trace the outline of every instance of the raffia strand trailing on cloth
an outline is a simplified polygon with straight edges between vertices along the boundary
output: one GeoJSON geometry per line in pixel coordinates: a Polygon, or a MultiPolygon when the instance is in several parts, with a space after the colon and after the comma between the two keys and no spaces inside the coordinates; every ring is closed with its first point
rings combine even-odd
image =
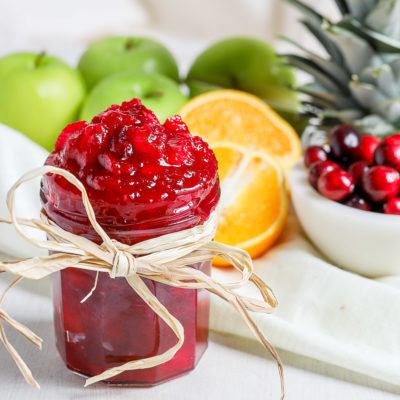
{"type": "MultiPolygon", "coordinates": [[[[279,356],[252,318],[249,312],[270,313],[276,308],[277,302],[271,288],[253,272],[252,261],[248,253],[240,249],[213,241],[217,224],[217,215],[214,211],[205,223],[189,229],[165,235],[129,246],[111,239],[98,223],[83,184],[74,176],[66,170],[49,166],[45,166],[31,171],[20,178],[8,192],[7,203],[11,219],[0,219],[0,223],[12,224],[19,234],[28,242],[39,248],[58,253],[43,257],[0,262],[0,271],[16,275],[16,279],[8,287],[0,299],[0,307],[6,292],[23,278],[40,279],[53,273],[69,267],[95,271],[99,273],[108,273],[111,278],[125,278],[130,286],[147,304],[173,331],[177,338],[177,343],[165,352],[159,355],[129,362],[107,370],[86,380],[85,386],[110,378],[124,371],[154,367],[171,360],[184,343],[184,330],[181,324],[159,301],[149,290],[141,278],[146,278],[172,286],[189,289],[198,289],[203,288],[219,296],[233,306],[263,346],[277,362],[281,383],[281,399],[284,399],[284,385],[283,368],[279,356]],[[99,245],[85,238],[63,230],[42,213],[40,219],[21,219],[16,217],[14,205],[15,191],[24,183],[48,173],[59,174],[80,190],[85,208],[91,224],[104,243],[99,245]],[[231,263],[242,275],[238,282],[221,283],[189,265],[212,259],[218,255],[231,263]],[[250,282],[258,288],[263,300],[238,295],[232,290],[250,282]],[[23,231],[22,226],[36,228],[46,233],[49,240],[40,241],[30,237],[23,231]]],[[[20,369],[27,382],[39,388],[28,367],[6,337],[2,323],[6,322],[41,349],[41,339],[27,328],[13,319],[0,308],[0,334],[0,338],[20,369]]],[[[95,287],[84,300],[94,291],[95,287]]]]}

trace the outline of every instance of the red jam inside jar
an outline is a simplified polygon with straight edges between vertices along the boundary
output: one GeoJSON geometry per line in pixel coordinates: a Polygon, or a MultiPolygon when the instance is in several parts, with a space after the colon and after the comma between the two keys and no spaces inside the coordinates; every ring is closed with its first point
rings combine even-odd
{"type": "MultiPolygon", "coordinates": [[[[190,228],[205,222],[218,203],[219,189],[216,158],[203,139],[191,135],[186,126],[178,116],[169,119],[161,125],[154,114],[143,106],[137,98],[118,106],[114,105],[94,118],[90,123],[77,122],[67,126],[59,136],[53,152],[49,156],[45,164],[67,169],[84,184],[98,221],[111,238],[129,245],[165,234],[190,228]]],[[[161,354],[178,342],[175,334],[143,301],[132,289],[124,278],[111,279],[107,274],[100,274],[97,288],[89,299],[81,305],[81,301],[94,285],[95,272],[69,268],[53,275],[54,316],[57,347],[68,368],[86,376],[92,376],[124,363],[161,354]]],[[[145,283],[161,302],[183,325],[185,332],[185,343],[171,361],[155,367],[141,370],[127,371],[107,380],[108,383],[118,384],[152,386],[192,370],[207,347],[209,306],[208,291],[176,288],[144,278],[145,283]]],[[[50,219],[66,230],[100,243],[100,239],[89,224],[79,191],[60,176],[49,174],[42,179],[41,196],[44,211],[50,219]]],[[[209,261],[191,266],[209,274],[211,266],[209,261]]]]}

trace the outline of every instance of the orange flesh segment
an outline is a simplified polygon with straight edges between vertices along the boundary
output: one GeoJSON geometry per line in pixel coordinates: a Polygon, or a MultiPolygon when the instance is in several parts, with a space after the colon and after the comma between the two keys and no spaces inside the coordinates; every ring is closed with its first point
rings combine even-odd
{"type": "MultiPolygon", "coordinates": [[[[283,228],[287,213],[288,203],[283,174],[279,167],[270,159],[262,153],[249,151],[239,146],[228,143],[219,143],[212,147],[216,155],[219,165],[219,171],[221,182],[221,198],[219,208],[219,221],[215,240],[223,243],[240,247],[248,251],[251,256],[255,257],[263,252],[275,242],[283,228]]],[[[217,258],[213,263],[219,265],[228,265],[223,259],[217,258]]]]}
{"type": "Polygon", "coordinates": [[[278,163],[286,169],[290,169],[302,153],[299,139],[293,128],[261,100],[250,94],[233,90],[222,90],[206,93],[196,97],[184,106],[180,113],[192,133],[206,139],[210,145],[217,142],[226,141],[238,144],[250,149],[262,151],[275,158],[278,163]]]}

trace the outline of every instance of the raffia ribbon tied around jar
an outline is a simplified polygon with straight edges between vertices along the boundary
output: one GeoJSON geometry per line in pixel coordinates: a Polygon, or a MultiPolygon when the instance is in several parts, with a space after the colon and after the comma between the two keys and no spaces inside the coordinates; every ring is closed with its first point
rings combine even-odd
{"type": "MultiPolygon", "coordinates": [[[[93,290],[81,301],[86,301],[96,288],[98,273],[108,273],[111,278],[125,278],[131,287],[162,320],[172,329],[177,338],[177,343],[162,354],[129,362],[107,370],[100,374],[87,379],[85,386],[113,377],[124,371],[149,368],[162,364],[172,359],[184,343],[184,330],[181,324],[160,302],[147,287],[142,277],[176,287],[188,289],[205,289],[219,296],[233,306],[263,346],[278,363],[281,385],[281,399],[284,399],[284,381],[282,364],[278,354],[254,321],[249,312],[270,313],[276,308],[277,302],[271,288],[253,272],[253,263],[247,252],[237,248],[213,241],[217,225],[217,212],[213,212],[205,223],[192,228],[154,238],[129,246],[111,239],[98,223],[84,186],[76,177],[67,171],[56,167],[46,166],[31,171],[20,178],[8,192],[7,203],[10,214],[10,219],[0,219],[1,223],[12,224],[18,233],[28,242],[39,248],[54,252],[48,256],[0,262],[0,272],[7,272],[17,276],[0,298],[0,307],[6,293],[23,278],[39,279],[66,268],[78,268],[97,272],[93,290]],[[90,222],[104,243],[99,245],[85,238],[63,230],[42,213],[40,219],[22,219],[16,217],[14,203],[16,190],[24,183],[48,173],[61,175],[79,190],[90,222]],[[189,265],[212,259],[218,255],[231,263],[242,275],[238,282],[221,283],[189,265]],[[249,282],[253,283],[260,292],[262,299],[250,298],[237,294],[232,290],[249,282]],[[22,226],[39,229],[47,234],[48,241],[40,241],[30,237],[23,231],[22,226]]],[[[41,339],[26,327],[15,320],[0,308],[0,337],[28,383],[38,388],[39,386],[28,367],[8,340],[4,332],[3,323],[7,323],[41,349],[41,339]]]]}

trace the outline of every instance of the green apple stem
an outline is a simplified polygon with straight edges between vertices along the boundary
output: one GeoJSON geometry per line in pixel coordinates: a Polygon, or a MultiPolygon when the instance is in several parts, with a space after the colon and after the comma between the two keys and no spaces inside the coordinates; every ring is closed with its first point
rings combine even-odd
{"type": "Polygon", "coordinates": [[[35,60],[34,65],[36,69],[40,64],[40,63],[46,54],[46,53],[47,52],[43,51],[39,53],[35,60]]]}
{"type": "Polygon", "coordinates": [[[159,91],[153,91],[155,92],[150,92],[143,97],[145,98],[155,98],[164,96],[164,93],[159,91]]]}
{"type": "Polygon", "coordinates": [[[128,38],[125,45],[125,49],[128,50],[132,49],[135,43],[135,39],[133,38],[128,38]]]}
{"type": "Polygon", "coordinates": [[[230,76],[231,87],[234,89],[240,90],[238,79],[236,76],[230,76]]]}

